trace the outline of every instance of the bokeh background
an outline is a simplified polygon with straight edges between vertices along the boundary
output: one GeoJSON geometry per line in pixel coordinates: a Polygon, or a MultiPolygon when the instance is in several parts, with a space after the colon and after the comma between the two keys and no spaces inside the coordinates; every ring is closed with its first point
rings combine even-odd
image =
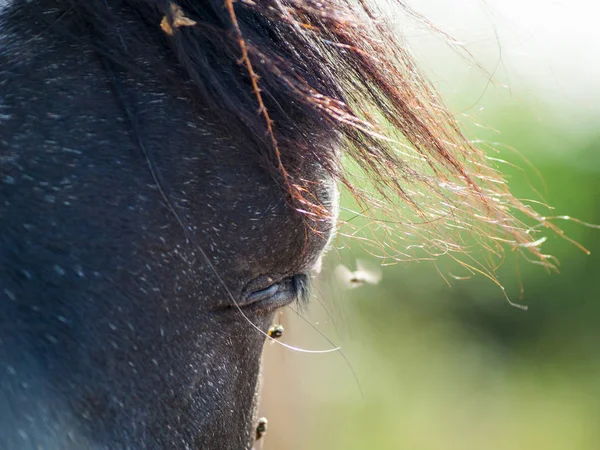
{"type": "MultiPolygon", "coordinates": [[[[357,258],[377,261],[356,242],[339,236],[330,254],[310,308],[305,311],[284,310],[280,319],[287,329],[283,341],[302,348],[323,349],[341,345],[343,353],[311,354],[295,352],[270,344],[266,346],[261,414],[269,418],[269,432],[259,448],[266,450],[402,450],[600,450],[600,230],[567,221],[559,223],[568,235],[591,251],[590,256],[565,240],[550,235],[544,249],[560,259],[560,274],[550,274],[541,267],[508,258],[499,275],[511,300],[530,306],[527,312],[510,306],[497,286],[482,276],[460,281],[449,278],[450,287],[433,264],[415,262],[383,267],[383,281],[348,291],[332,275],[340,262],[353,269],[357,258]]],[[[569,215],[586,222],[600,224],[600,31],[600,7],[593,1],[507,0],[412,0],[412,6],[462,43],[481,66],[449,49],[442,37],[389,10],[417,57],[454,112],[460,115],[469,136],[491,145],[494,156],[517,166],[504,165],[514,193],[521,197],[538,199],[555,207],[545,215],[569,215]]],[[[442,259],[438,265],[442,273],[451,270],[442,259]]]]}

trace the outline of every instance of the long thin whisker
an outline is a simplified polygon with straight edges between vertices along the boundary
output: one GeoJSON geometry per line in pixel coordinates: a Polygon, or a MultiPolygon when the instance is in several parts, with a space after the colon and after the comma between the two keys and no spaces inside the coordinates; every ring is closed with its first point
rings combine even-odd
{"type": "MultiPolygon", "coordinates": [[[[351,372],[360,394],[363,401],[365,400],[365,398],[363,390],[357,375],[353,367],[348,358],[345,354],[341,349],[341,347],[336,347],[339,349],[338,352],[351,372]]],[[[291,310],[322,337],[331,345],[335,347],[335,343],[330,339],[320,330],[307,319],[297,310],[289,306],[287,307],[291,310]]]]}

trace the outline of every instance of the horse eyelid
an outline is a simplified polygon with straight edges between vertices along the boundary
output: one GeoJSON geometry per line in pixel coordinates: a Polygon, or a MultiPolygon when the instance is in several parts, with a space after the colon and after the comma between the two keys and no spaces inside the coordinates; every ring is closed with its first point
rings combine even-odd
{"type": "Polygon", "coordinates": [[[274,295],[279,291],[282,281],[271,284],[271,285],[263,289],[252,292],[248,295],[248,300],[252,302],[258,301],[270,297],[274,295]]]}
{"type": "Polygon", "coordinates": [[[299,301],[305,301],[307,297],[307,293],[308,277],[303,274],[299,274],[278,280],[263,288],[258,289],[251,292],[247,295],[245,303],[253,303],[258,301],[267,299],[277,294],[284,289],[288,289],[290,293],[297,297],[299,301]]]}

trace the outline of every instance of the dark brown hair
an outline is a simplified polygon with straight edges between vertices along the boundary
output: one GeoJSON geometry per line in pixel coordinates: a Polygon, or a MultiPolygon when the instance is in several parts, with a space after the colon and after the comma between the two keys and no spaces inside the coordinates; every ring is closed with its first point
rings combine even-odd
{"type": "MultiPolygon", "coordinates": [[[[280,182],[295,208],[314,220],[327,219],[327,210],[314,200],[309,180],[303,179],[301,167],[317,162],[354,195],[366,215],[382,226],[400,230],[385,246],[389,257],[397,259],[434,258],[445,253],[473,272],[481,272],[494,279],[495,262],[477,262],[472,249],[478,248],[501,259],[506,245],[550,268],[553,261],[540,250],[543,239],[536,234],[541,227],[562,234],[558,228],[512,194],[498,169],[461,131],[460,126],[416,64],[396,32],[374,2],[347,0],[182,0],[175,2],[160,0],[123,0],[108,3],[125,7],[150,28],[161,31],[161,44],[169,47],[179,69],[203,103],[211,106],[215,115],[235,118],[261,147],[272,174],[280,182]],[[340,167],[340,154],[323,135],[340,140],[345,170],[340,167]]],[[[109,9],[101,2],[72,2],[74,7],[104,42],[114,40],[109,9]]],[[[398,10],[422,21],[402,0],[393,2],[398,10]]],[[[127,60],[127,50],[120,53],[108,52],[116,60],[127,60]]],[[[139,40],[137,48],[143,43],[141,38],[125,34],[121,39],[139,40]]],[[[136,44],[128,41],[119,48],[136,49],[136,44]]]]}

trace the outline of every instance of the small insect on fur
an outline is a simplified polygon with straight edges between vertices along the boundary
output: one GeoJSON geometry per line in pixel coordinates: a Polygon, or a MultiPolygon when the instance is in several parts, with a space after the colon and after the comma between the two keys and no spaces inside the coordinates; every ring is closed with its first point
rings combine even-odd
{"type": "Polygon", "coordinates": [[[263,436],[264,437],[267,432],[268,428],[268,421],[265,417],[261,417],[258,421],[258,423],[256,429],[256,440],[260,440],[263,436]]]}
{"type": "Polygon", "coordinates": [[[282,325],[278,324],[274,324],[269,328],[267,333],[270,338],[276,339],[281,338],[284,332],[284,328],[282,325]]]}

